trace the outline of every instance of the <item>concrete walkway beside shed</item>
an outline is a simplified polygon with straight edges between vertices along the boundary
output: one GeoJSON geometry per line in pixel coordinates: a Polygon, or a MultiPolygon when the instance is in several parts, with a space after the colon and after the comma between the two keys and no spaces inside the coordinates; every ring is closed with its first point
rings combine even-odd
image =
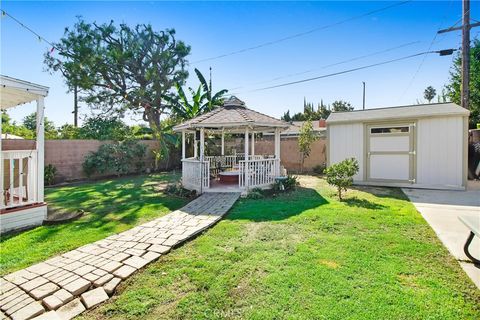
{"type": "MultiPolygon", "coordinates": [[[[470,231],[458,218],[460,216],[472,216],[480,220],[480,189],[472,187],[465,191],[425,190],[427,189],[410,189],[404,188],[403,191],[435,232],[444,245],[457,260],[463,269],[480,290],[480,268],[476,267],[465,255],[463,248],[470,231]]],[[[471,253],[476,257],[480,258],[480,240],[476,236],[469,248],[471,253]]]]}
{"type": "Polygon", "coordinates": [[[119,283],[172,249],[210,227],[220,220],[234,204],[240,195],[239,193],[205,193],[182,208],[164,216],[121,233],[79,248],[10,274],[0,278],[0,319],[70,319],[80,314],[87,309],[92,308],[107,300],[119,283]]]}

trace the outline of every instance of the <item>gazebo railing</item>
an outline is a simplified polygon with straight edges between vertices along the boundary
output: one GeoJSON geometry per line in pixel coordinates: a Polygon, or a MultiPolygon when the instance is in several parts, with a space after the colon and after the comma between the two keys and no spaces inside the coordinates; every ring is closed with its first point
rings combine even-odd
{"type": "MultiPolygon", "coordinates": [[[[235,155],[227,155],[205,156],[205,161],[209,161],[210,165],[210,168],[215,168],[219,166],[219,164],[221,168],[232,168],[238,165],[240,161],[245,160],[245,158],[244,154],[237,154],[235,155]]],[[[249,155],[249,160],[261,160],[266,158],[275,157],[273,156],[269,156],[265,157],[264,155],[249,155]]]]}
{"type": "Polygon", "coordinates": [[[258,160],[239,161],[239,168],[240,172],[239,179],[239,188],[245,188],[264,187],[273,184],[275,181],[275,177],[278,176],[279,159],[256,159],[258,160]]]}
{"type": "Polygon", "coordinates": [[[214,168],[218,166],[219,163],[222,168],[228,167],[231,168],[238,164],[239,158],[238,156],[234,155],[230,155],[224,156],[220,155],[218,156],[205,156],[205,160],[209,162],[211,168],[214,168]]]}
{"type": "Polygon", "coordinates": [[[199,193],[202,189],[206,189],[210,187],[210,161],[202,161],[194,159],[182,159],[182,183],[185,188],[193,190],[197,190],[199,193]]]}
{"type": "Polygon", "coordinates": [[[37,162],[37,152],[34,150],[14,150],[10,151],[2,151],[2,171],[2,175],[0,178],[0,209],[4,209],[18,207],[38,202],[37,199],[37,191],[36,187],[37,183],[37,176],[36,172],[37,162]]]}

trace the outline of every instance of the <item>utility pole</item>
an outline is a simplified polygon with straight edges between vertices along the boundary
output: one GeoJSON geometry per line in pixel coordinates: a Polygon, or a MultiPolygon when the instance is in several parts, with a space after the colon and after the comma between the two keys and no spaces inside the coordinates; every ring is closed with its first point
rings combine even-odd
{"type": "Polygon", "coordinates": [[[470,0],[462,0],[462,26],[456,27],[452,27],[438,31],[439,34],[458,30],[462,30],[462,74],[461,97],[461,104],[463,108],[469,110],[470,90],[469,91],[470,75],[470,30],[474,27],[480,26],[480,22],[474,23],[470,23],[470,0]]]}
{"type": "Polygon", "coordinates": [[[462,23],[463,21],[462,30],[462,80],[461,103],[462,107],[469,110],[469,100],[470,68],[470,0],[463,0],[462,4],[463,10],[463,16],[462,23]]]}
{"type": "Polygon", "coordinates": [[[72,113],[74,114],[74,127],[78,127],[78,89],[76,83],[74,86],[74,109],[72,113]]]}
{"type": "Polygon", "coordinates": [[[363,83],[363,110],[365,110],[365,84],[366,86],[365,82],[361,82],[363,83]]]}

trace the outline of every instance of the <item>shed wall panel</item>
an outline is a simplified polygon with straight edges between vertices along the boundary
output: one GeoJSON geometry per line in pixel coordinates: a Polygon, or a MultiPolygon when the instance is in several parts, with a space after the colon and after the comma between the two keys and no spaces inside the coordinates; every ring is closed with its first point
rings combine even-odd
{"type": "Polygon", "coordinates": [[[364,128],[362,123],[354,123],[350,124],[343,124],[331,125],[329,128],[329,138],[330,164],[337,163],[347,158],[354,157],[358,162],[360,168],[358,174],[354,176],[354,181],[362,181],[364,176],[364,128]]]}
{"type": "Polygon", "coordinates": [[[419,119],[417,125],[417,144],[416,148],[417,152],[417,179],[416,183],[421,185],[440,186],[462,186],[463,182],[463,117],[447,117],[419,119]]]}

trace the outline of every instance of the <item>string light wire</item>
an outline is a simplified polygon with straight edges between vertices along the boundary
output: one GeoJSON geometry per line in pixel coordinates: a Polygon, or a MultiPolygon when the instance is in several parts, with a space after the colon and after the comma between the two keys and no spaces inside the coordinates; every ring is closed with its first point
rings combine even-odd
{"type": "Polygon", "coordinates": [[[43,41],[48,44],[53,48],[51,49],[56,49],[58,50],[54,44],[29,27],[19,20],[4,10],[2,8],[1,11],[2,16],[6,16],[10,18],[19,25],[28,31],[36,36],[39,40],[43,41]]]}

